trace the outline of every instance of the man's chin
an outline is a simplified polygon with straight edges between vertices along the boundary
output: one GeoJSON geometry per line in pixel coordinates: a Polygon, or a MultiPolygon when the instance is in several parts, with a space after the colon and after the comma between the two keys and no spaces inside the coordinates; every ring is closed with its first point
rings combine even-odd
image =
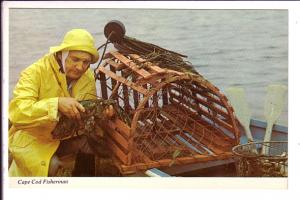
{"type": "Polygon", "coordinates": [[[67,76],[70,80],[77,80],[82,76],[80,75],[71,75],[67,76]]]}

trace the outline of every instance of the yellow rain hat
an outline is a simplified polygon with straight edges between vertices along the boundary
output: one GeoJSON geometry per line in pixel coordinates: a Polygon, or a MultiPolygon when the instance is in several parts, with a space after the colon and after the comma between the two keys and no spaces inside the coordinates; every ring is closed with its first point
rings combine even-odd
{"type": "Polygon", "coordinates": [[[97,62],[99,58],[99,54],[94,44],[94,39],[92,35],[87,31],[83,29],[72,29],[71,31],[67,32],[62,43],[61,42],[60,46],[50,47],[50,53],[55,53],[64,50],[73,50],[84,51],[90,53],[92,56],[92,63],[96,63],[97,62]]]}

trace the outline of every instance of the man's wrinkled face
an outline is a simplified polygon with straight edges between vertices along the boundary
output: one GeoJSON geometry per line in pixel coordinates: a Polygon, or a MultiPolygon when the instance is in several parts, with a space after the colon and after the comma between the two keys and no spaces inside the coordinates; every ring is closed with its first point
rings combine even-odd
{"type": "Polygon", "coordinates": [[[65,65],[65,71],[67,78],[68,78],[72,80],[76,80],[80,78],[86,71],[89,67],[92,60],[92,57],[89,53],[81,51],[70,51],[68,57],[66,58],[65,65]]]}

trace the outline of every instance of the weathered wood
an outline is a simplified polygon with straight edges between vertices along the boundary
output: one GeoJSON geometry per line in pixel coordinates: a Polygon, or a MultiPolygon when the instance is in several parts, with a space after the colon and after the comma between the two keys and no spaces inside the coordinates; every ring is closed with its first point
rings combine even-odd
{"type": "MultiPolygon", "coordinates": [[[[128,88],[124,83],[123,85],[123,90],[124,102],[124,106],[125,112],[128,112],[132,110],[132,109],[129,102],[129,97],[128,88]]],[[[123,71],[121,72],[123,77],[124,77],[124,73],[123,71]]]]}
{"type": "Polygon", "coordinates": [[[143,77],[148,77],[146,76],[152,75],[150,73],[143,69],[139,69],[138,65],[137,65],[132,61],[127,58],[118,52],[110,52],[113,56],[119,60],[133,71],[139,75],[143,77]]]}
{"type": "Polygon", "coordinates": [[[102,97],[104,99],[108,99],[107,87],[105,73],[101,72],[99,73],[100,77],[100,82],[102,97]]]}
{"type": "MultiPolygon", "coordinates": [[[[113,89],[116,85],[117,81],[115,79],[111,79],[111,84],[113,89]]],[[[115,75],[116,71],[115,68],[110,65],[110,71],[114,73],[115,75]]]]}
{"type": "Polygon", "coordinates": [[[109,140],[107,140],[108,145],[111,150],[112,150],[114,154],[122,163],[123,164],[127,165],[129,164],[128,159],[128,157],[110,138],[109,140]]]}
{"type": "MultiPolygon", "coordinates": [[[[148,108],[149,106],[149,101],[147,100],[145,104],[145,108],[148,108]]],[[[148,92],[148,86],[149,85],[145,84],[143,86],[148,92]]],[[[145,94],[144,97],[145,100],[148,96],[148,94],[145,94]]]]}
{"type": "Polygon", "coordinates": [[[108,128],[106,129],[110,136],[114,141],[114,142],[118,144],[123,148],[124,152],[125,153],[129,153],[129,145],[127,140],[117,131],[113,129],[108,128]]]}
{"type": "Polygon", "coordinates": [[[136,81],[136,84],[140,85],[144,85],[148,83],[149,84],[153,85],[157,85],[159,82],[159,80],[167,78],[171,76],[170,74],[160,73],[155,73],[157,74],[153,74],[148,76],[144,78],[141,78],[136,81]]]}
{"type": "Polygon", "coordinates": [[[168,71],[165,69],[163,69],[155,65],[154,65],[150,62],[148,62],[144,59],[139,56],[140,55],[134,54],[129,54],[130,57],[136,60],[144,65],[145,65],[150,68],[154,71],[158,73],[165,73],[168,71]]]}
{"type": "Polygon", "coordinates": [[[114,61],[110,59],[107,59],[106,62],[110,65],[114,67],[116,71],[122,70],[123,69],[127,67],[124,63],[117,63],[114,61]]]}
{"type": "MultiPolygon", "coordinates": [[[[139,103],[139,95],[137,91],[135,90],[133,90],[133,95],[134,105],[135,109],[138,107],[139,103]]],[[[134,74],[132,77],[132,81],[135,82],[136,81],[136,77],[134,74]]]]}
{"type": "MultiPolygon", "coordinates": [[[[111,87],[112,85],[111,89],[112,88],[111,90],[112,92],[115,87],[116,89],[116,86],[120,86],[116,83],[118,83],[115,79],[111,78],[111,87]]],[[[118,88],[117,91],[114,97],[115,97],[115,99],[118,105],[120,104],[119,101],[118,88]]],[[[110,66],[110,71],[114,73],[114,74],[116,73],[116,69],[111,65],[110,66]]],[[[108,85],[107,86],[109,89],[108,85]]]]}
{"type": "Polygon", "coordinates": [[[153,103],[152,104],[154,107],[158,107],[158,99],[159,101],[157,93],[154,93],[153,96],[153,103]]]}
{"type": "Polygon", "coordinates": [[[145,89],[137,85],[132,82],[129,81],[122,77],[118,76],[114,73],[110,71],[103,68],[101,68],[100,71],[108,75],[112,78],[124,84],[145,95],[149,92],[145,89]]]}
{"type": "Polygon", "coordinates": [[[232,157],[232,153],[230,153],[228,154],[227,152],[220,155],[215,156],[203,155],[195,155],[191,157],[179,158],[177,158],[177,160],[182,161],[188,162],[186,161],[191,160],[195,162],[195,161],[198,162],[205,162],[213,160],[218,160],[232,157]]]}
{"type": "MultiPolygon", "coordinates": [[[[197,155],[190,157],[180,157],[176,159],[174,165],[181,163],[182,164],[195,163],[201,163],[213,160],[222,160],[233,157],[232,156],[232,153],[229,153],[227,152],[223,154],[218,156],[213,156],[197,155]]],[[[144,168],[148,166],[147,165],[142,163],[138,163],[140,164],[135,164],[130,166],[122,165],[120,166],[121,170],[124,174],[130,174],[140,170],[146,169],[144,168]]],[[[161,160],[158,162],[153,162],[152,166],[150,167],[154,168],[165,167],[169,167],[173,162],[173,160],[171,159],[163,159],[165,160],[161,160]]]]}
{"type": "MultiPolygon", "coordinates": [[[[162,97],[163,105],[168,105],[168,91],[165,87],[163,88],[162,88],[161,92],[162,90],[162,97]]],[[[164,80],[165,79],[161,80],[164,81],[164,80]]]]}
{"type": "Polygon", "coordinates": [[[131,134],[130,133],[130,127],[122,121],[120,119],[116,119],[112,122],[113,121],[108,121],[108,126],[112,129],[117,131],[123,135],[126,139],[130,138],[131,134]]]}

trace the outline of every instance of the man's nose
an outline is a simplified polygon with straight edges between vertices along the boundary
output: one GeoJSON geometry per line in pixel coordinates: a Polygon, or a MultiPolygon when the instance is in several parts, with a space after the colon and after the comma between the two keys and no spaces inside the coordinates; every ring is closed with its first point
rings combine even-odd
{"type": "Polygon", "coordinates": [[[84,65],[83,61],[81,61],[77,63],[76,68],[81,71],[85,70],[84,69],[84,65]]]}

